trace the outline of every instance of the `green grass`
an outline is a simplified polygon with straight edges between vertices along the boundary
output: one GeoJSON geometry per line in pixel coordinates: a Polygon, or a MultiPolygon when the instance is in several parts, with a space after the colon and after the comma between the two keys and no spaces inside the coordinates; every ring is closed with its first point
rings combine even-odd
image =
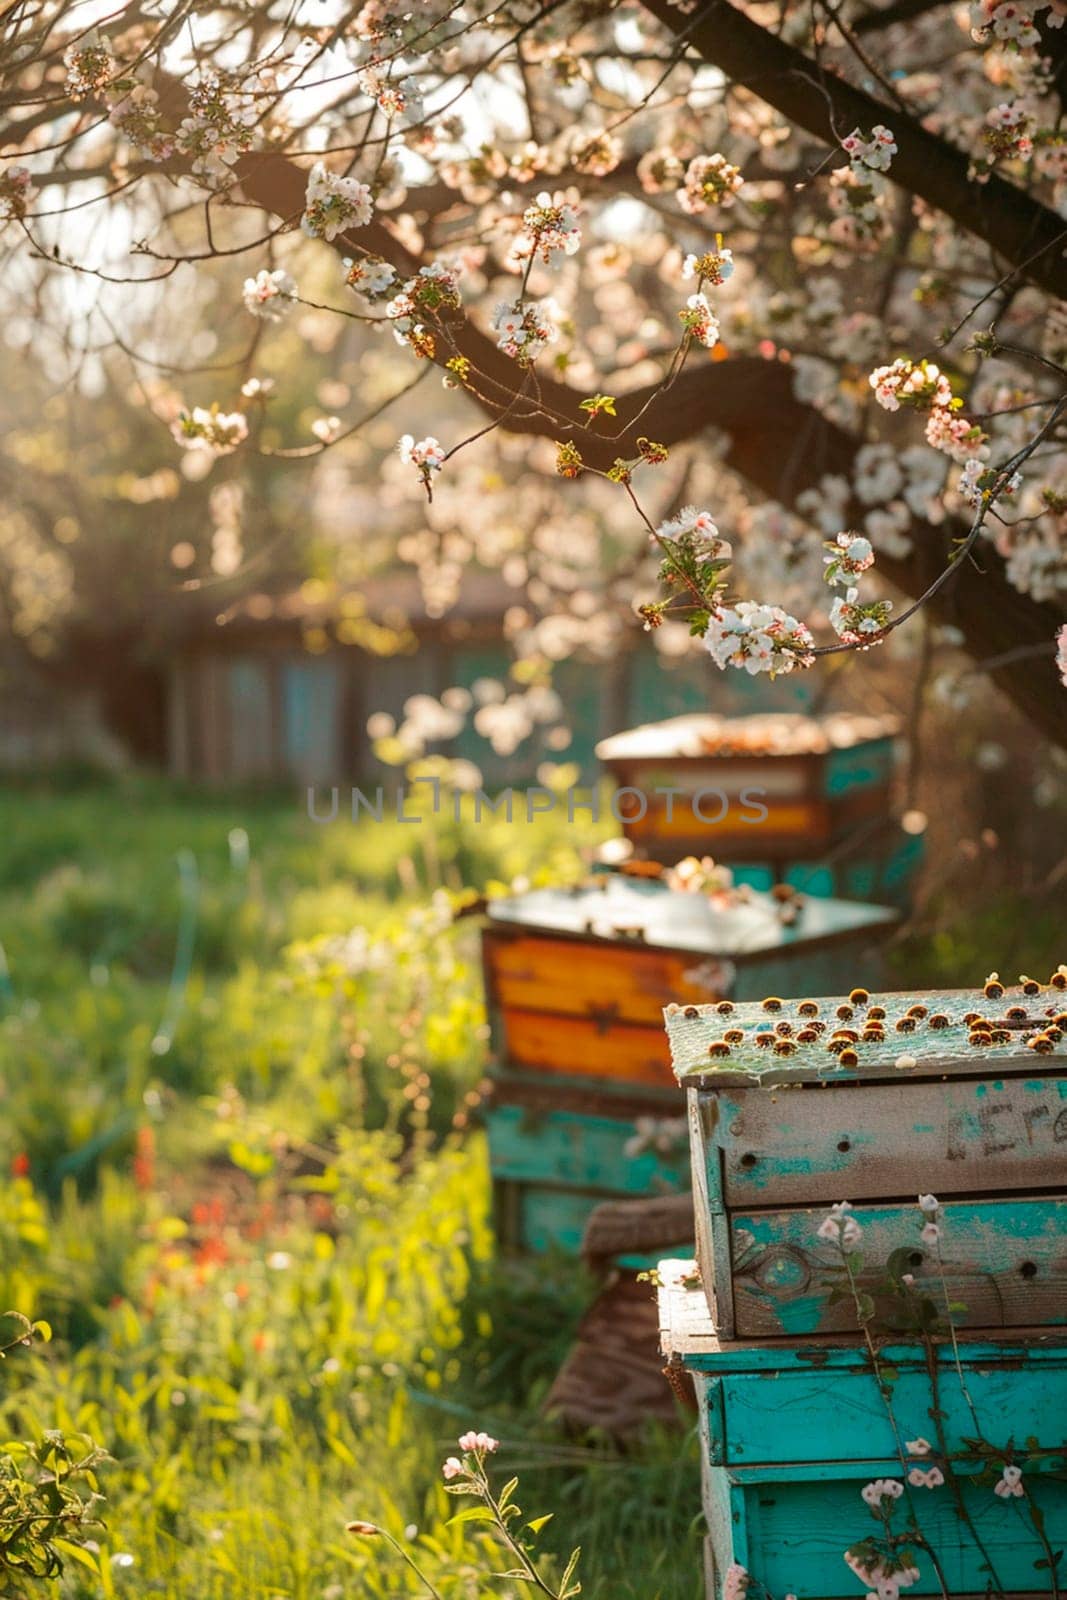
{"type": "Polygon", "coordinates": [[[448,1520],[458,1507],[442,1490],[438,1467],[466,1426],[486,1427],[503,1439],[500,1469],[520,1471],[527,1514],[556,1512],[542,1540],[551,1552],[583,1544],[586,1595],[694,1600],[701,1594],[698,1461],[693,1431],[651,1432],[624,1454],[602,1438],[567,1439],[538,1409],[588,1300],[589,1286],[571,1262],[502,1268],[494,1258],[485,1139],[466,1124],[486,1052],[475,927],[467,922],[443,932],[426,908],[435,895],[526,875],[532,882],[576,875],[592,835],[547,819],[528,829],[488,823],[465,834],[377,824],[313,826],[289,798],[215,799],[136,781],[54,795],[28,784],[0,793],[0,935],[7,972],[0,1004],[0,1172],[20,1174],[0,1181],[0,1305],[48,1319],[55,1341],[5,1368],[0,1437],[31,1437],[52,1426],[89,1433],[108,1449],[106,1527],[86,1556],[44,1590],[66,1597],[157,1595],[163,1600],[335,1600],[417,1593],[417,1584],[371,1543],[346,1537],[345,1521],[367,1517],[409,1537],[447,1600],[484,1594],[485,1540],[448,1520]],[[368,929],[370,958],[340,960],[321,940],[368,929]]]}
{"type": "MultiPolygon", "coordinates": [[[[214,797],[135,779],[55,793],[27,782],[0,794],[0,1305],[50,1321],[55,1342],[2,1369],[0,1439],[28,1437],[52,1426],[89,1432],[110,1451],[105,1532],[47,1593],[69,1600],[128,1595],[173,1600],[380,1600],[419,1591],[373,1543],[345,1537],[346,1520],[367,1517],[410,1537],[446,1600],[515,1594],[513,1583],[487,1584],[477,1528],[452,1526],[438,1466],[466,1426],[484,1427],[504,1440],[499,1468],[521,1473],[520,1501],[529,1515],[555,1512],[543,1538],[558,1555],[581,1543],[585,1600],[697,1600],[702,1593],[698,1453],[693,1428],[647,1433],[623,1453],[601,1438],[567,1439],[539,1411],[591,1291],[573,1263],[499,1264],[490,1230],[486,1145],[471,1123],[487,1046],[475,925],[443,915],[440,898],[522,876],[534,884],[577,876],[594,834],[549,815],[532,826],[485,821],[474,829],[309,823],[295,797],[214,797]]],[[[993,964],[1045,970],[1058,959],[1056,909],[1042,900],[955,886],[893,952],[897,982],[924,986],[979,980],[993,964]]]]}

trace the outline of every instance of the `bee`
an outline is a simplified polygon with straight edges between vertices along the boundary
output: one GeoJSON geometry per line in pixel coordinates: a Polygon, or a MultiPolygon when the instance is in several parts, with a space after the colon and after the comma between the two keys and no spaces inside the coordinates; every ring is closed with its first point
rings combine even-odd
{"type": "Polygon", "coordinates": [[[1020,974],[1019,982],[1024,994],[1032,996],[1039,994],[1041,986],[1037,981],[1025,975],[1020,974]]]}
{"type": "Polygon", "coordinates": [[[799,1031],[796,1037],[798,1043],[809,1044],[817,1042],[819,1037],[819,1033],[816,1029],[808,1027],[799,1031]]]}
{"type": "Polygon", "coordinates": [[[728,1030],[722,1035],[725,1042],[732,1045],[742,1043],[745,1037],[743,1029],[737,1028],[733,1028],[728,1030]]]}
{"type": "Polygon", "coordinates": [[[857,987],[851,990],[849,996],[849,1000],[854,1006],[865,1007],[868,1003],[870,999],[870,994],[865,988],[857,987]]]}
{"type": "Polygon", "coordinates": [[[970,1011],[964,1015],[963,1020],[964,1024],[970,1027],[981,1020],[979,1012],[970,1011]]]}
{"type": "Polygon", "coordinates": [[[995,1028],[992,1033],[992,1040],[993,1044],[1000,1045],[1011,1043],[1012,1036],[1009,1030],[1001,1028],[995,1028]]]}
{"type": "Polygon", "coordinates": [[[857,1065],[859,1058],[857,1053],[854,1049],[846,1048],[841,1051],[838,1058],[839,1064],[845,1067],[853,1067],[857,1065]]]}
{"type": "Polygon", "coordinates": [[[1041,1033],[1033,1036],[1027,1042],[1029,1047],[1036,1053],[1045,1054],[1053,1053],[1054,1044],[1047,1034],[1041,1033]]]}
{"type": "Polygon", "coordinates": [[[1010,1021],[1021,1022],[1026,1020],[1028,1014],[1026,1008],[1019,1005],[1013,1005],[1008,1008],[1006,1012],[1006,1019],[1010,1021]]]}
{"type": "Polygon", "coordinates": [[[990,1031],[984,1030],[973,1030],[969,1035],[969,1044],[975,1047],[989,1046],[992,1042],[992,1035],[990,1031]]]}
{"type": "Polygon", "coordinates": [[[907,1015],[920,1020],[926,1017],[928,1013],[928,1009],[925,1005],[919,1004],[914,1004],[908,1010],[907,1015]]]}
{"type": "Polygon", "coordinates": [[[870,1007],[867,1014],[869,1020],[885,1020],[886,1016],[885,1008],[879,1005],[875,1005],[870,1007]]]}
{"type": "Polygon", "coordinates": [[[1059,1026],[1052,1024],[1044,1029],[1046,1037],[1058,1043],[1063,1036],[1063,1032],[1059,1026]]]}
{"type": "Polygon", "coordinates": [[[853,1007],[847,1004],[841,1004],[836,1009],[836,1016],[840,1019],[846,1021],[851,1020],[854,1015],[853,1007]]]}
{"type": "Polygon", "coordinates": [[[1051,975],[1049,982],[1050,987],[1059,990],[1067,989],[1067,974],[1062,970],[1058,970],[1051,975]]]}
{"type": "Polygon", "coordinates": [[[689,1005],[684,1008],[684,1016],[688,1019],[692,1019],[698,1017],[699,1014],[697,1006],[689,1005]]]}
{"type": "Polygon", "coordinates": [[[730,1015],[734,1010],[734,1004],[727,999],[718,1003],[715,1008],[718,1015],[730,1015]]]}
{"type": "Polygon", "coordinates": [[[779,1038],[775,1041],[774,1048],[775,1054],[781,1056],[789,1056],[796,1052],[796,1045],[792,1039],[786,1038],[779,1038]]]}
{"type": "Polygon", "coordinates": [[[916,1019],[909,1015],[905,1015],[898,1020],[895,1025],[895,1030],[900,1033],[910,1033],[916,1031],[916,1019]]]}
{"type": "Polygon", "coordinates": [[[782,1007],[782,1000],[778,997],[772,996],[764,999],[762,1003],[762,1009],[767,1012],[773,1013],[781,1011],[782,1007]]]}
{"type": "Polygon", "coordinates": [[[849,1043],[847,1039],[833,1035],[827,1042],[826,1049],[837,1056],[848,1047],[849,1043]]]}
{"type": "Polygon", "coordinates": [[[928,1026],[932,1029],[941,1031],[950,1027],[950,1020],[948,1016],[942,1013],[934,1013],[929,1017],[928,1026]]]}
{"type": "Polygon", "coordinates": [[[724,1040],[718,1040],[711,1043],[708,1047],[708,1056],[714,1058],[720,1058],[729,1057],[731,1053],[729,1044],[724,1040]]]}
{"type": "Polygon", "coordinates": [[[798,1006],[798,1015],[805,1017],[816,1017],[818,1014],[818,1006],[815,1001],[809,1000],[803,1000],[798,1006]]]}
{"type": "Polygon", "coordinates": [[[999,980],[998,974],[994,973],[986,980],[983,991],[986,999],[995,1000],[1002,998],[1005,992],[1004,986],[999,980]]]}
{"type": "Polygon", "coordinates": [[[762,1047],[768,1047],[772,1045],[776,1042],[774,1033],[769,1032],[759,1032],[754,1036],[756,1045],[762,1047]]]}
{"type": "Polygon", "coordinates": [[[879,1043],[884,1042],[886,1036],[884,1029],[878,1026],[866,1026],[861,1037],[864,1042],[879,1043]]]}
{"type": "Polygon", "coordinates": [[[792,1025],[789,1021],[781,1020],[776,1024],[775,1029],[776,1033],[783,1037],[789,1037],[793,1031],[792,1025]]]}
{"type": "Polygon", "coordinates": [[[856,1043],[859,1037],[858,1032],[849,1028],[839,1028],[834,1031],[832,1038],[842,1040],[848,1043],[856,1043]]]}

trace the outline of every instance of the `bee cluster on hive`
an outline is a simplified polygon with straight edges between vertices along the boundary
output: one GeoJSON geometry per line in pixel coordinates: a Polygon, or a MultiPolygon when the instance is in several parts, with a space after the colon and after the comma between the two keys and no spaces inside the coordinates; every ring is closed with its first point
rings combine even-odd
{"type": "Polygon", "coordinates": [[[1045,985],[1023,973],[1011,988],[994,972],[979,989],[934,993],[919,1001],[907,993],[876,996],[859,986],[836,998],[787,1000],[774,996],[740,1006],[728,1000],[700,1006],[671,1004],[666,1009],[677,1075],[681,1076],[727,1068],[757,1073],[788,1058],[792,1065],[821,1071],[890,1064],[903,1070],[918,1066],[921,1060],[978,1053],[1004,1056],[1026,1049],[1037,1055],[1067,1054],[1067,965],[1060,965],[1045,985]]]}

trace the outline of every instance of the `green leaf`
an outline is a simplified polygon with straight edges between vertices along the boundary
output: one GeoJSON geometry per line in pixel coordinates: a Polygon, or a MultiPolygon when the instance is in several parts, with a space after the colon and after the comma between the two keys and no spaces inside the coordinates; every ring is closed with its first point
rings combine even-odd
{"type": "Polygon", "coordinates": [[[574,1548],[569,1559],[560,1584],[559,1592],[560,1600],[569,1600],[570,1597],[581,1592],[581,1583],[571,1584],[581,1555],[581,1546],[574,1548]]]}
{"type": "Polygon", "coordinates": [[[464,1509],[448,1519],[448,1526],[471,1523],[494,1523],[496,1519],[493,1514],[486,1506],[475,1506],[464,1509]]]}

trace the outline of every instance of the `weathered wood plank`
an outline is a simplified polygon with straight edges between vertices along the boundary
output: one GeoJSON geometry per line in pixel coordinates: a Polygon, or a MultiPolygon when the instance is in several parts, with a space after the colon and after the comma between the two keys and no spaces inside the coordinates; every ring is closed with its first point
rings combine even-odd
{"type": "MultiPolygon", "coordinates": [[[[682,1363],[690,1370],[712,1373],[747,1371],[755,1373],[806,1372],[815,1369],[835,1372],[866,1371],[870,1363],[866,1346],[852,1334],[813,1334],[787,1340],[758,1338],[728,1339],[717,1329],[700,1282],[695,1261],[688,1257],[671,1258],[658,1262],[661,1352],[667,1360],[682,1363]]],[[[1037,1364],[1067,1361],[1067,1332],[1029,1325],[998,1332],[963,1333],[960,1345],[971,1362],[1002,1361],[1037,1364]]],[[[901,1343],[885,1337],[878,1343],[880,1358],[895,1368],[925,1366],[925,1352],[915,1342],[901,1343]]],[[[953,1367],[954,1353],[948,1338],[933,1339],[934,1356],[947,1371],[953,1367]]]]}
{"type": "Polygon", "coordinates": [[[640,1119],[639,1123],[568,1112],[530,1113],[525,1107],[502,1104],[492,1107],[486,1117],[493,1175],[523,1181],[556,1183],[613,1191],[621,1195],[644,1195],[672,1192],[689,1188],[688,1132],[684,1116],[640,1119]]]}
{"type": "MultiPolygon", "coordinates": [[[[732,1483],[726,1469],[712,1469],[713,1478],[724,1477],[730,1510],[729,1541],[715,1551],[715,1565],[722,1572],[733,1559],[741,1560],[756,1582],[772,1594],[798,1593],[811,1600],[839,1600],[857,1595],[857,1581],[843,1560],[843,1548],[870,1533],[872,1525],[859,1493],[867,1479],[863,1472],[850,1479],[803,1478],[799,1467],[793,1482],[732,1483]]],[[[996,1499],[987,1485],[966,1483],[962,1491],[965,1504],[982,1531],[983,1541],[1006,1593],[1016,1600],[1050,1593],[1034,1566],[1042,1551],[1031,1530],[1012,1504],[996,1499]]],[[[917,1505],[918,1526],[941,1559],[949,1593],[957,1600],[988,1594],[988,1576],[983,1570],[983,1556],[962,1531],[948,1494],[928,1491],[917,1505]]],[[[1067,1488],[1047,1478],[1034,1491],[1046,1517],[1046,1533],[1055,1548],[1062,1548],[1067,1534],[1067,1488]]],[[[906,1592],[917,1599],[941,1594],[929,1557],[919,1551],[920,1580],[906,1592]]]]}
{"type": "MultiPolygon", "coordinates": [[[[967,1307],[954,1315],[957,1327],[997,1329],[1032,1323],[1067,1325],[1067,1200],[1011,1198],[1002,1200],[947,1202],[943,1208],[942,1253],[949,1298],[967,1307]]],[[[742,1336],[779,1335],[855,1329],[855,1311],[850,1299],[829,1305],[830,1284],[840,1279],[838,1251],[815,1235],[825,1210],[731,1213],[732,1271],[736,1330],[742,1336]]],[[[945,1301],[935,1257],[918,1242],[920,1216],[915,1206],[857,1206],[854,1215],[863,1230],[860,1285],[873,1292],[892,1249],[915,1245],[909,1265],[918,1285],[940,1304],[945,1301]]]]}
{"type": "MultiPolygon", "coordinates": [[[[914,1365],[896,1369],[892,1392],[895,1433],[873,1372],[852,1371],[828,1377],[821,1367],[805,1372],[725,1373],[715,1378],[720,1390],[709,1393],[709,1403],[723,1415],[722,1463],[729,1467],[787,1465],[801,1459],[806,1463],[845,1462],[876,1477],[875,1468],[888,1463],[890,1473],[901,1474],[897,1440],[936,1437],[931,1410],[940,1407],[944,1431],[963,1461],[967,1453],[960,1442],[974,1433],[973,1417],[954,1371],[943,1371],[936,1399],[927,1373],[914,1365]]],[[[1006,1446],[1011,1438],[1025,1458],[1025,1440],[1035,1438],[1054,1451],[1064,1443],[1060,1420],[1067,1416],[1067,1353],[1056,1363],[1043,1363],[1039,1370],[1020,1362],[975,1360],[964,1350],[962,1364],[967,1390],[992,1442],[1006,1446]]]]}
{"type": "Polygon", "coordinates": [[[528,935],[495,939],[490,933],[485,943],[492,993],[505,1013],[511,1010],[537,1011],[591,1018],[606,1028],[612,1021],[639,1023],[661,1030],[663,1005],[670,999],[695,1004],[724,996],[729,973],[722,968],[717,975],[693,956],[680,956],[661,951],[604,942],[583,948],[578,956],[572,943],[557,937],[528,935]]]}
{"type": "Polygon", "coordinates": [[[701,1096],[717,1101],[718,1113],[711,1139],[722,1154],[724,1198],[729,1207],[824,1203],[830,1199],[906,1198],[931,1190],[939,1195],[1012,1190],[1067,1184],[1067,1073],[1057,1073],[981,1081],[869,1085],[858,1095],[854,1087],[838,1086],[816,1095],[785,1090],[701,1096]]]}
{"type": "Polygon", "coordinates": [[[1067,1062],[1067,1027],[1049,1041],[1048,1053],[1035,1053],[1025,1042],[1067,1011],[1067,989],[1042,986],[1032,995],[1015,985],[992,1001],[980,989],[873,993],[864,1004],[850,1008],[848,994],[788,997],[774,990],[781,1003],[771,1012],[759,1001],[737,1005],[727,1021],[713,1005],[668,1008],[665,1017],[675,1073],[687,1087],[818,1085],[825,1083],[906,1082],[913,1078],[961,1076],[994,1079],[1009,1075],[1039,1075],[1067,1062]],[[844,1025],[858,1035],[849,1046],[858,1059],[843,1066],[828,1046],[830,1035],[844,1025]],[[792,1048],[785,1059],[756,1043],[758,1035],[773,1034],[782,1023],[790,1027],[792,1048]],[[995,1042],[972,1044],[968,1016],[984,1018],[1008,1036],[995,1042]],[[745,1038],[731,1045],[729,1055],[714,1063],[708,1055],[709,1045],[720,1038],[727,1027],[741,1029],[745,1038]],[[881,1039],[861,1038],[872,1005],[885,1011],[881,1039]],[[824,1031],[808,1042],[799,1038],[809,1019],[800,1011],[801,1005],[810,1007],[824,1031]],[[1009,1021],[1007,1014],[1013,1006],[1025,1011],[1027,1021],[1009,1021]],[[931,1027],[930,1016],[946,1016],[947,1026],[931,1027]],[[907,1013],[915,1004],[924,1008],[921,1017],[908,1019],[907,1013]]]}
{"type": "Polygon", "coordinates": [[[580,1017],[556,1016],[548,1013],[507,1008],[502,1017],[509,1061],[523,1068],[573,1077],[579,1072],[590,1079],[605,1078],[623,1082],[667,1086],[673,1082],[662,1029],[631,1024],[605,1028],[600,1024],[580,1017]]]}

